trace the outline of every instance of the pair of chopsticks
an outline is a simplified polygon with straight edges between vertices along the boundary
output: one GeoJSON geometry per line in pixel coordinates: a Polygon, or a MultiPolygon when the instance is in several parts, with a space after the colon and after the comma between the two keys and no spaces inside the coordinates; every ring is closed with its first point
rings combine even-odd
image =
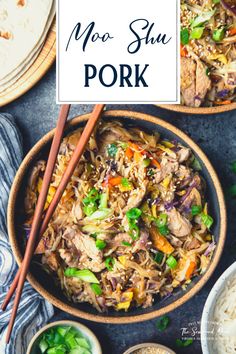
{"type": "Polygon", "coordinates": [[[75,169],[83,153],[87,143],[102,112],[104,108],[104,104],[95,105],[95,106],[78,142],[70,161],[62,177],[59,185],[42,221],[42,217],[50,183],[60,145],[70,108],[70,105],[63,105],[60,110],[57,124],[49,155],[48,160],[43,179],[42,188],[39,195],[33,219],[30,233],[22,263],[8,292],[4,302],[1,307],[3,311],[5,310],[11,299],[15,291],[16,292],[6,338],[6,342],[9,342],[11,334],[14,324],[24,284],[34,252],[40,239],[46,230],[49,222],[58,204],[75,169]]]}

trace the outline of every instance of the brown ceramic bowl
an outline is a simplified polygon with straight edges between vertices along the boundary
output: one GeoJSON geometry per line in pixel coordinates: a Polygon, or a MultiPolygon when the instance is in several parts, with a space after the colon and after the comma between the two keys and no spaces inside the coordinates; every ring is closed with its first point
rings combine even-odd
{"type": "MultiPolygon", "coordinates": [[[[67,300],[62,292],[54,283],[51,277],[47,274],[33,261],[28,279],[32,286],[46,299],[54,305],[67,313],[86,319],[98,322],[107,323],[127,323],[143,321],[159,316],[173,310],[184,303],[196,294],[203,286],[212,274],[218,263],[222,252],[226,234],[226,212],[224,199],[220,183],[214,170],[211,164],[206,156],[196,144],[186,135],[178,129],[170,124],[156,117],[136,112],[128,111],[119,111],[115,110],[105,112],[103,116],[103,120],[118,120],[124,123],[126,126],[131,125],[151,131],[159,131],[162,135],[172,140],[176,139],[193,150],[202,165],[202,174],[206,181],[207,185],[207,199],[209,200],[210,212],[215,221],[213,229],[217,244],[211,263],[205,274],[193,280],[185,292],[178,288],[169,298],[155,301],[151,308],[144,309],[138,308],[133,308],[128,313],[122,312],[110,311],[104,314],[99,314],[90,304],[75,304],[67,300]]],[[[8,209],[8,228],[10,240],[16,261],[20,265],[22,261],[23,249],[23,237],[18,228],[21,221],[19,217],[22,210],[24,191],[27,174],[33,163],[42,157],[47,155],[49,147],[54,131],[50,131],[32,148],[23,161],[17,173],[10,193],[8,209]]],[[[82,125],[88,120],[89,114],[74,118],[68,125],[67,131],[82,125]]]]}
{"type": "Polygon", "coordinates": [[[232,103],[227,105],[222,105],[211,107],[201,107],[197,108],[185,106],[180,104],[168,105],[157,105],[160,107],[169,110],[183,113],[190,114],[202,115],[211,114],[216,114],[225,112],[230,111],[236,109],[236,103],[232,103]]]}

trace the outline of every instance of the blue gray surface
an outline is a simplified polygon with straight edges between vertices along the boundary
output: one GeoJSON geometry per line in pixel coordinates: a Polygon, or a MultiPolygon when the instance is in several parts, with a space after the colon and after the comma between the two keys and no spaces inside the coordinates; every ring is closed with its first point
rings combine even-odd
{"type": "MultiPolygon", "coordinates": [[[[185,327],[190,331],[195,332],[199,330],[199,323],[206,298],[213,285],[220,275],[236,258],[236,226],[235,222],[236,202],[226,195],[228,218],[228,224],[227,239],[223,255],[217,269],[210,280],[196,296],[184,305],[169,314],[171,325],[164,333],[159,332],[156,326],[157,319],[142,323],[119,325],[106,325],[80,320],[95,332],[102,344],[104,354],[122,354],[125,349],[132,345],[143,342],[158,342],[168,346],[178,353],[188,353],[200,354],[201,350],[199,335],[195,333],[196,339],[191,347],[178,349],[175,344],[176,338],[181,338],[181,328],[185,327]]],[[[225,192],[236,180],[236,176],[230,170],[230,163],[236,159],[236,111],[212,116],[193,116],[174,113],[151,105],[109,105],[107,109],[128,109],[148,113],[163,118],[187,133],[203,150],[207,154],[218,174],[225,192]]],[[[55,103],[55,67],[52,67],[43,79],[29,92],[14,102],[0,109],[0,112],[8,112],[15,116],[24,138],[24,149],[25,153],[49,130],[55,126],[59,107],[55,103]]],[[[88,105],[72,106],[70,117],[91,111],[92,106],[88,105]]],[[[54,317],[52,321],[60,319],[73,319],[73,317],[56,309],[54,317]]]]}

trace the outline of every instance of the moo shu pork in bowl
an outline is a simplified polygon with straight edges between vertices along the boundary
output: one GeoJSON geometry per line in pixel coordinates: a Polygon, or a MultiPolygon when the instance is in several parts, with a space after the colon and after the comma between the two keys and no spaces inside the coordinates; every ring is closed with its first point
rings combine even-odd
{"type": "Polygon", "coordinates": [[[162,106],[171,109],[188,113],[202,114],[207,113],[215,113],[235,109],[236,104],[236,14],[234,2],[227,0],[220,1],[192,0],[181,0],[181,33],[180,31],[181,45],[180,51],[181,59],[181,105],[167,106],[162,106]]]}
{"type": "MultiPolygon", "coordinates": [[[[173,309],[191,297],[206,281],[217,264],[223,245],[225,234],[225,210],[221,189],[215,173],[205,155],[187,136],[168,124],[156,118],[135,112],[114,111],[105,113],[89,143],[83,156],[38,247],[29,278],[33,286],[47,299],[67,312],[86,318],[103,322],[117,322],[145,320],[173,309]]],[[[36,145],[21,167],[14,183],[9,206],[9,230],[16,259],[21,263],[22,255],[21,242],[16,236],[16,230],[29,229],[35,205],[42,181],[45,161],[52,132],[36,145]],[[24,199],[25,209],[20,217],[16,217],[15,211],[17,206],[24,199]]],[[[72,120],[69,131],[62,142],[47,200],[45,210],[52,198],[80,135],[80,126],[88,119],[87,115],[72,120]]]]}

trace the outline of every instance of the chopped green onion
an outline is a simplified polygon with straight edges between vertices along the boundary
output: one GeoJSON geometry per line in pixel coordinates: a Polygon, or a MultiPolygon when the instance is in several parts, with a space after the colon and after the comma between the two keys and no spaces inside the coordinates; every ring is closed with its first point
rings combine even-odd
{"type": "Polygon", "coordinates": [[[161,213],[156,220],[156,225],[157,223],[158,228],[162,228],[161,227],[166,225],[167,223],[167,214],[163,213],[161,213]]]}
{"type": "Polygon", "coordinates": [[[126,213],[126,218],[127,216],[130,232],[130,236],[135,240],[139,237],[140,233],[139,226],[138,228],[137,222],[142,213],[142,211],[138,208],[132,208],[127,212],[126,213]]]}
{"type": "Polygon", "coordinates": [[[169,268],[173,269],[176,268],[177,264],[177,261],[172,255],[168,257],[166,261],[166,263],[169,267],[169,268]]]}
{"type": "Polygon", "coordinates": [[[108,200],[108,191],[106,192],[101,194],[100,197],[99,209],[103,208],[107,208],[108,200]]]}
{"type": "Polygon", "coordinates": [[[140,230],[138,226],[135,221],[129,220],[130,235],[134,241],[135,240],[138,239],[140,234],[140,230]]]}
{"type": "Polygon", "coordinates": [[[98,207],[97,203],[100,198],[100,195],[97,189],[93,188],[92,188],[88,194],[87,197],[82,200],[83,204],[84,205],[83,210],[86,216],[90,216],[91,215],[96,211],[98,207]]]}
{"type": "Polygon", "coordinates": [[[183,28],[185,29],[182,29],[180,33],[181,43],[183,45],[185,45],[189,43],[189,32],[187,28],[183,28]]]}
{"type": "Polygon", "coordinates": [[[169,230],[167,225],[164,225],[160,227],[159,226],[158,231],[159,231],[161,235],[165,236],[169,234],[169,230]]]}
{"type": "Polygon", "coordinates": [[[236,161],[234,161],[233,163],[232,161],[231,168],[232,172],[236,173],[236,161]]]}
{"type": "Polygon", "coordinates": [[[75,338],[77,343],[80,347],[87,349],[90,349],[90,347],[89,343],[86,338],[81,337],[79,338],[75,337],[77,338],[75,338]]]}
{"type": "Polygon", "coordinates": [[[47,350],[49,346],[45,339],[42,339],[39,343],[39,348],[41,351],[41,353],[43,353],[47,350]]]}
{"type": "Polygon", "coordinates": [[[60,333],[56,332],[54,336],[54,344],[55,344],[59,345],[64,343],[64,341],[63,337],[60,333]]]}
{"type": "Polygon", "coordinates": [[[221,0],[213,0],[213,3],[216,4],[220,3],[221,0]]]}
{"type": "Polygon", "coordinates": [[[80,279],[83,281],[90,283],[95,283],[99,284],[99,280],[96,277],[90,270],[86,269],[80,270],[76,268],[67,268],[64,272],[65,276],[70,277],[75,277],[80,279]]]}
{"type": "Polygon", "coordinates": [[[96,241],[96,246],[99,250],[103,250],[106,246],[106,242],[102,240],[98,239],[96,241]]]}
{"type": "Polygon", "coordinates": [[[102,290],[100,285],[98,284],[92,284],[90,285],[92,290],[95,294],[99,296],[100,295],[102,294],[102,290]]]}
{"type": "Polygon", "coordinates": [[[202,36],[204,31],[204,27],[195,27],[197,28],[193,28],[192,32],[191,30],[190,38],[193,39],[200,39],[202,36]]]}
{"type": "Polygon", "coordinates": [[[148,167],[150,165],[151,161],[149,158],[145,158],[143,161],[143,165],[144,167],[148,167]]]}
{"type": "Polygon", "coordinates": [[[109,208],[99,208],[101,209],[97,210],[92,214],[87,217],[88,220],[102,220],[107,218],[111,216],[113,212],[113,210],[109,208]]]}
{"type": "Polygon", "coordinates": [[[161,264],[162,260],[163,260],[164,254],[162,252],[158,251],[155,255],[154,260],[156,262],[159,264],[161,264]]]}
{"type": "Polygon", "coordinates": [[[193,339],[190,338],[185,340],[177,339],[176,340],[176,345],[179,347],[187,347],[193,343],[193,339]]]}
{"type": "Polygon", "coordinates": [[[229,193],[232,197],[236,197],[236,184],[234,185],[232,185],[229,189],[229,193]]]}
{"type": "Polygon", "coordinates": [[[85,206],[84,205],[83,210],[86,216],[90,216],[91,215],[97,210],[97,206],[93,204],[90,204],[85,206]]]}
{"type": "Polygon", "coordinates": [[[45,334],[45,339],[50,347],[54,346],[54,329],[49,329],[45,334]]]}
{"type": "Polygon", "coordinates": [[[114,258],[110,257],[108,257],[107,259],[106,257],[105,264],[106,268],[110,271],[114,270],[113,269],[113,265],[114,267],[115,262],[114,258]]]}
{"type": "Polygon", "coordinates": [[[141,216],[142,212],[139,208],[131,208],[130,210],[126,212],[126,215],[129,220],[136,220],[141,216]]]}
{"type": "Polygon", "coordinates": [[[129,178],[122,178],[121,181],[122,186],[125,187],[130,187],[131,185],[128,179],[129,178]]]}
{"type": "Polygon", "coordinates": [[[71,327],[69,326],[58,326],[56,329],[57,332],[63,337],[65,336],[68,331],[69,331],[71,327]]]}
{"type": "Polygon", "coordinates": [[[92,352],[84,348],[78,347],[77,348],[73,348],[69,353],[70,354],[89,354],[92,352]]]}
{"type": "Polygon", "coordinates": [[[133,246],[132,245],[131,243],[124,241],[122,241],[122,245],[129,247],[133,246]]]}
{"type": "Polygon", "coordinates": [[[170,319],[169,317],[165,315],[166,316],[163,316],[158,320],[156,325],[159,330],[163,332],[168,327],[170,323],[170,319]]]}
{"type": "Polygon", "coordinates": [[[225,29],[223,28],[218,29],[214,30],[213,35],[212,37],[215,42],[219,42],[222,41],[225,35],[225,29]]]}
{"type": "Polygon", "coordinates": [[[206,76],[210,76],[210,69],[208,67],[206,70],[206,76]]]}
{"type": "Polygon", "coordinates": [[[118,144],[122,149],[126,149],[128,147],[128,143],[124,142],[120,142],[119,140],[118,144]]]}
{"type": "Polygon", "coordinates": [[[93,233],[89,235],[95,239],[97,238],[97,233],[93,233]]]}
{"type": "Polygon", "coordinates": [[[96,188],[92,188],[88,194],[87,197],[82,200],[82,201],[84,205],[88,205],[92,203],[94,203],[100,199],[100,196],[98,190],[96,188]]]}
{"type": "Polygon", "coordinates": [[[191,164],[191,167],[196,171],[201,171],[202,169],[202,167],[198,159],[194,156],[194,158],[191,164]]]}
{"type": "Polygon", "coordinates": [[[204,225],[205,225],[209,230],[212,225],[214,221],[212,217],[209,215],[202,213],[201,215],[201,219],[204,225]]]}
{"type": "Polygon", "coordinates": [[[109,144],[107,148],[108,154],[110,157],[115,157],[118,150],[118,148],[116,144],[112,143],[113,144],[109,144]]]}
{"type": "Polygon", "coordinates": [[[193,205],[191,208],[191,213],[193,216],[198,215],[202,212],[202,207],[197,205],[193,205]]]}
{"type": "Polygon", "coordinates": [[[65,354],[66,352],[66,348],[63,346],[56,346],[58,347],[53,347],[47,350],[47,354],[65,354]]]}
{"type": "Polygon", "coordinates": [[[66,334],[65,339],[66,346],[70,348],[71,349],[75,349],[73,348],[77,347],[77,343],[75,339],[75,334],[72,332],[70,331],[66,334]]]}
{"type": "Polygon", "coordinates": [[[215,13],[215,10],[210,10],[212,11],[207,11],[203,12],[194,19],[191,23],[191,28],[193,28],[201,26],[207,22],[212,18],[210,17],[213,17],[215,13]]]}

